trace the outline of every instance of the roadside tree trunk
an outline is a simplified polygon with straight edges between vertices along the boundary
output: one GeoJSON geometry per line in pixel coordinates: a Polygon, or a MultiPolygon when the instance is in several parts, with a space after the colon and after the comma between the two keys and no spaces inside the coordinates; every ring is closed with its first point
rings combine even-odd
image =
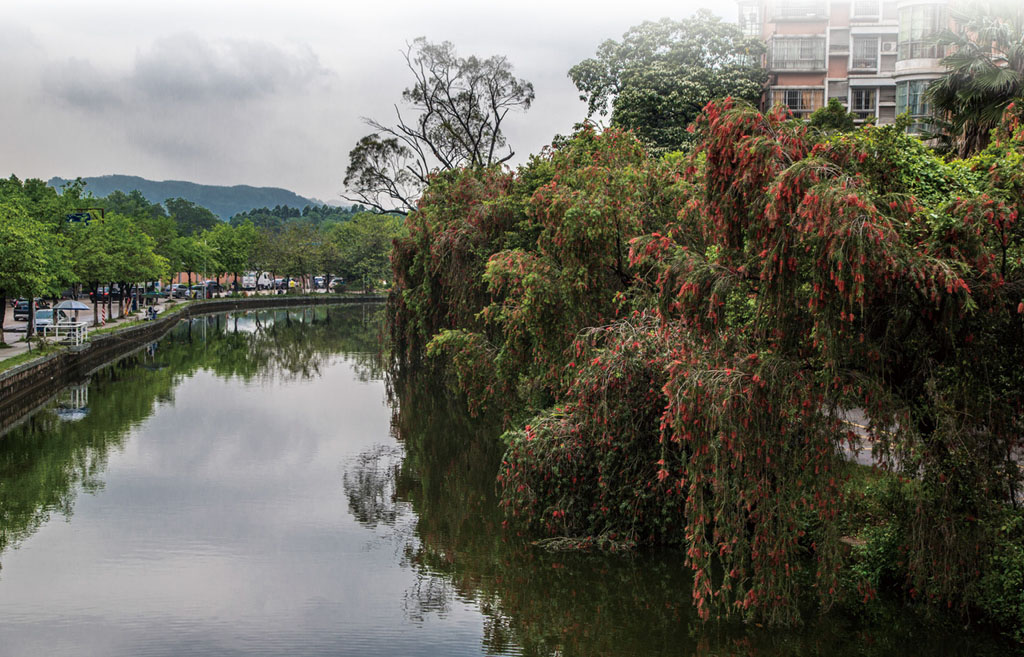
{"type": "Polygon", "coordinates": [[[98,296],[98,291],[99,283],[95,282],[90,284],[92,292],[93,310],[93,325],[94,327],[98,326],[99,308],[100,300],[98,296]]]}
{"type": "Polygon", "coordinates": [[[31,339],[34,333],[35,323],[35,300],[34,293],[29,295],[29,317],[26,329],[26,342],[28,345],[29,351],[31,351],[31,339]]]}

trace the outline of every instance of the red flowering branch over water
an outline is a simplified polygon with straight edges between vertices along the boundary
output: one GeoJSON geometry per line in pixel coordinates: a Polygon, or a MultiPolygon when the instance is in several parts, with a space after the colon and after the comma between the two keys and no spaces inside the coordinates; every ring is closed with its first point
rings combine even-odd
{"type": "Polygon", "coordinates": [[[848,506],[846,447],[864,442],[903,488],[892,507],[900,590],[911,598],[968,611],[983,575],[978,566],[990,557],[999,516],[1019,497],[1024,347],[1021,207],[1024,202],[1024,135],[1014,109],[987,151],[969,161],[944,162],[893,126],[824,138],[780,112],[765,115],[727,100],[709,105],[694,126],[693,152],[649,159],[629,134],[584,128],[516,172],[465,171],[436,178],[410,222],[410,239],[396,246],[392,336],[405,363],[441,357],[474,408],[501,407],[514,428],[498,480],[511,523],[576,545],[681,545],[694,576],[692,596],[702,618],[733,615],[782,624],[799,623],[802,603],[813,597],[822,609],[851,596],[870,601],[881,582],[844,577],[843,520],[848,506]],[[845,418],[854,409],[868,418],[866,428],[854,434],[845,418]]]}

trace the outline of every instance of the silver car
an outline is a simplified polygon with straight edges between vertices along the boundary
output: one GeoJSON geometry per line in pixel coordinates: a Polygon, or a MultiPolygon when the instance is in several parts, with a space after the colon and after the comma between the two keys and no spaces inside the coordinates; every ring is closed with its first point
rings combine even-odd
{"type": "Polygon", "coordinates": [[[41,333],[45,328],[53,325],[55,321],[66,321],[70,318],[61,310],[56,310],[57,316],[55,318],[53,309],[41,309],[36,311],[35,316],[35,329],[37,333],[41,333]]]}

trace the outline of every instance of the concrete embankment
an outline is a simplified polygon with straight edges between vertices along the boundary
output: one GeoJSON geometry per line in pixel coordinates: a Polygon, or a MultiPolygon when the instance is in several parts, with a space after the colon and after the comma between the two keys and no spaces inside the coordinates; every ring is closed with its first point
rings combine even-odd
{"type": "Polygon", "coordinates": [[[190,304],[150,322],[145,322],[93,337],[80,347],[70,347],[12,368],[0,374],[0,435],[28,415],[37,407],[55,395],[65,386],[81,381],[97,369],[131,353],[159,339],[181,320],[196,316],[230,311],[317,305],[380,303],[386,299],[382,296],[350,296],[317,295],[313,296],[264,296],[217,299],[190,304]]]}

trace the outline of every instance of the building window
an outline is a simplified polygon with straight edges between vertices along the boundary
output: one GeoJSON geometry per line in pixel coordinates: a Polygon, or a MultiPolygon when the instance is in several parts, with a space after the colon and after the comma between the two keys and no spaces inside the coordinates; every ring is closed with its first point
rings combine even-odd
{"type": "Polygon", "coordinates": [[[762,30],[760,19],[760,11],[757,5],[750,4],[740,6],[739,20],[739,24],[744,34],[749,37],[760,37],[762,30]]]}
{"type": "Polygon", "coordinates": [[[799,38],[775,38],[772,43],[771,70],[825,70],[825,39],[820,37],[801,37],[799,38]]]}
{"type": "Polygon", "coordinates": [[[927,80],[913,80],[897,83],[896,94],[896,114],[909,113],[914,122],[908,129],[909,132],[916,133],[926,132],[930,129],[931,109],[925,98],[925,92],[931,81],[927,80]]]}
{"type": "Polygon", "coordinates": [[[825,2],[822,0],[775,0],[774,9],[774,19],[790,19],[813,18],[825,17],[827,15],[825,2]]]}
{"type": "Polygon", "coordinates": [[[785,105],[796,117],[803,118],[823,106],[824,89],[773,89],[772,94],[772,105],[785,105]]]}
{"type": "Polygon", "coordinates": [[[852,44],[852,69],[865,69],[876,70],[878,67],[878,44],[879,42],[877,37],[854,37],[852,44]]]}
{"type": "Polygon", "coordinates": [[[880,4],[879,0],[853,0],[853,16],[859,18],[867,17],[876,18],[880,15],[880,4]]]}
{"type": "Polygon", "coordinates": [[[899,9],[899,16],[898,56],[900,60],[924,58],[934,59],[944,57],[944,47],[932,43],[932,37],[946,27],[945,7],[937,5],[915,5],[899,9]]]}
{"type": "Polygon", "coordinates": [[[851,110],[861,121],[876,116],[876,104],[877,90],[872,88],[870,89],[856,88],[851,91],[851,110]]]}

